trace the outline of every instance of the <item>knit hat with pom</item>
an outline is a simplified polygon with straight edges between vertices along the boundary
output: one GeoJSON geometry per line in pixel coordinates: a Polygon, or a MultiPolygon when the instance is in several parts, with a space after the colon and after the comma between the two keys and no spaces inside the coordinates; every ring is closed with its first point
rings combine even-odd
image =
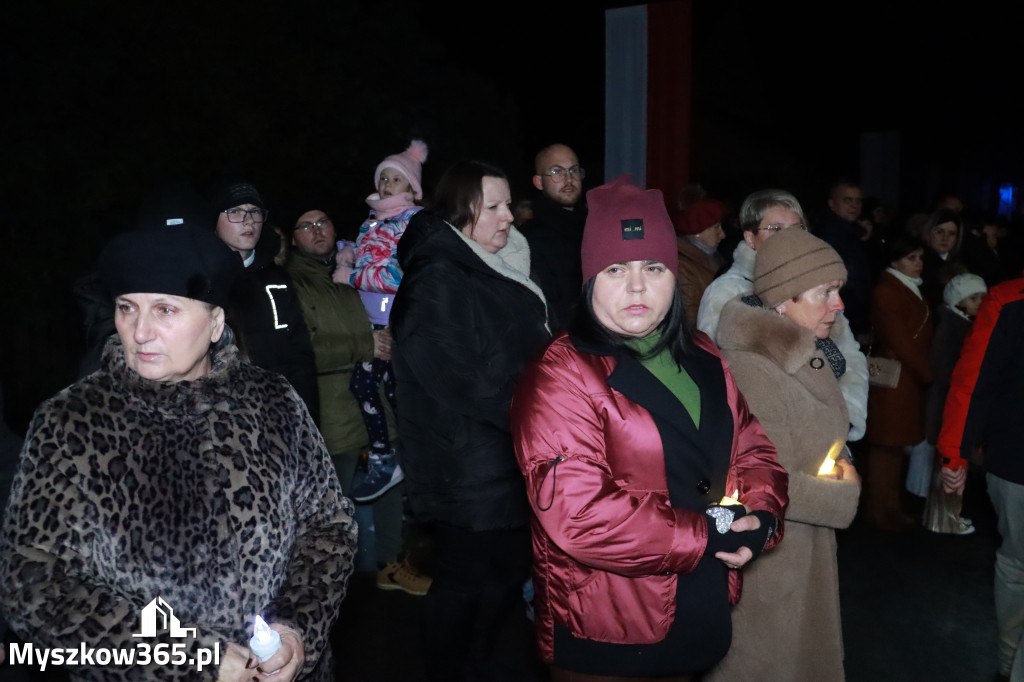
{"type": "Polygon", "coordinates": [[[401,172],[408,180],[411,186],[416,200],[422,199],[421,172],[421,165],[427,160],[428,152],[427,144],[420,140],[413,140],[405,152],[391,155],[387,157],[377,166],[373,179],[373,184],[376,188],[382,170],[386,168],[394,168],[401,172]]]}

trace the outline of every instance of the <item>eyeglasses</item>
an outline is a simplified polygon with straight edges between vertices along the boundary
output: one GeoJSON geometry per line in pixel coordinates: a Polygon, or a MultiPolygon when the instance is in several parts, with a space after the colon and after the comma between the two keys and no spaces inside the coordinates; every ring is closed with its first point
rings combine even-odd
{"type": "Polygon", "coordinates": [[[263,209],[246,209],[238,207],[221,211],[227,215],[229,222],[236,223],[240,223],[244,222],[250,216],[255,223],[264,223],[269,213],[269,212],[263,209]]]}
{"type": "Polygon", "coordinates": [[[297,224],[292,231],[306,233],[314,229],[322,229],[332,224],[331,220],[326,216],[314,222],[305,222],[297,224]]]}
{"type": "Polygon", "coordinates": [[[585,169],[578,165],[574,165],[568,169],[556,166],[546,173],[539,173],[539,175],[546,175],[551,177],[552,181],[557,183],[564,182],[567,177],[571,175],[581,180],[585,178],[585,169]]]}
{"type": "Polygon", "coordinates": [[[775,223],[762,227],[758,227],[758,230],[768,232],[774,234],[781,230],[791,228],[798,228],[804,231],[807,231],[807,226],[803,223],[798,223],[791,225],[784,225],[775,223]]]}

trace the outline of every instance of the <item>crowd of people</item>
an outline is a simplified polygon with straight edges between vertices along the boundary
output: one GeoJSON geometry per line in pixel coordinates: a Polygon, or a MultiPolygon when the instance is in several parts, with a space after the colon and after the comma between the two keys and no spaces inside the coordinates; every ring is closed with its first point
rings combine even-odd
{"type": "Polygon", "coordinates": [[[584,192],[585,170],[572,147],[554,143],[537,152],[532,182],[538,193],[516,211],[505,171],[476,159],[453,163],[425,189],[426,143],[415,141],[376,164],[366,219],[349,242],[321,203],[272,221],[262,193],[244,178],[227,178],[206,193],[182,184],[159,187],[141,200],[135,228],[113,237],[92,272],[74,284],[88,333],[78,381],[39,406],[25,435],[0,533],[0,611],[13,638],[47,648],[133,648],[143,612],[155,605],[192,635],[179,643],[172,628],[155,636],[183,658],[110,667],[80,662],[66,666],[73,680],[193,679],[206,650],[218,654],[202,680],[329,680],[337,676],[328,638],[361,551],[372,555],[378,588],[423,597],[424,680],[489,680],[507,614],[525,599],[551,681],[844,680],[836,535],[857,516],[889,533],[920,525],[934,533],[965,535],[975,530],[962,498],[968,465],[985,470],[1002,537],[995,578],[1001,676],[1024,675],[1024,533],[1019,512],[1024,470],[1013,457],[1024,368],[1012,346],[1024,326],[1020,254],[1005,218],[971,214],[955,197],[901,220],[866,209],[862,187],[848,178],[834,183],[815,212],[783,188],[755,189],[735,208],[697,185],[672,202],[623,175],[584,192]],[[278,652],[258,657],[253,624],[259,615],[280,641],[278,652]],[[428,529],[429,558],[416,560],[407,546],[409,524],[428,529]],[[357,504],[373,525],[356,527],[357,504]]]}

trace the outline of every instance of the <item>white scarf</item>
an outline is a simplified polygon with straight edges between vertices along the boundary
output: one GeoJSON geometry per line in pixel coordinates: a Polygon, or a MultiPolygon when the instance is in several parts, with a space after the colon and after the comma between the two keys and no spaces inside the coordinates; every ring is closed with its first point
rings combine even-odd
{"type": "Polygon", "coordinates": [[[894,268],[890,267],[885,270],[894,276],[911,290],[919,299],[923,299],[922,295],[919,288],[923,282],[923,278],[913,278],[906,275],[894,268]]]}
{"type": "Polygon", "coordinates": [[[970,322],[974,322],[974,319],[966,314],[963,310],[956,306],[945,306],[957,315],[970,322]]]}
{"type": "Polygon", "coordinates": [[[510,226],[507,244],[497,252],[493,254],[487,251],[479,244],[449,223],[446,223],[471,249],[483,262],[496,272],[524,286],[540,298],[545,307],[545,318],[547,314],[547,304],[545,296],[540,288],[530,277],[530,253],[528,241],[515,226],[510,226]]]}

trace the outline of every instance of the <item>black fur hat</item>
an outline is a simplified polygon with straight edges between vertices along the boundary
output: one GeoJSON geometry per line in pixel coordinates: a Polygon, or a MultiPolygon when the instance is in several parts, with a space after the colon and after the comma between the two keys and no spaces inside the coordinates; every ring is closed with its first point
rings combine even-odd
{"type": "Polygon", "coordinates": [[[159,293],[195,299],[223,307],[227,305],[230,289],[234,279],[243,267],[240,258],[223,243],[208,227],[187,222],[173,227],[142,227],[118,235],[104,249],[99,258],[99,272],[112,298],[127,293],[159,293]]]}

